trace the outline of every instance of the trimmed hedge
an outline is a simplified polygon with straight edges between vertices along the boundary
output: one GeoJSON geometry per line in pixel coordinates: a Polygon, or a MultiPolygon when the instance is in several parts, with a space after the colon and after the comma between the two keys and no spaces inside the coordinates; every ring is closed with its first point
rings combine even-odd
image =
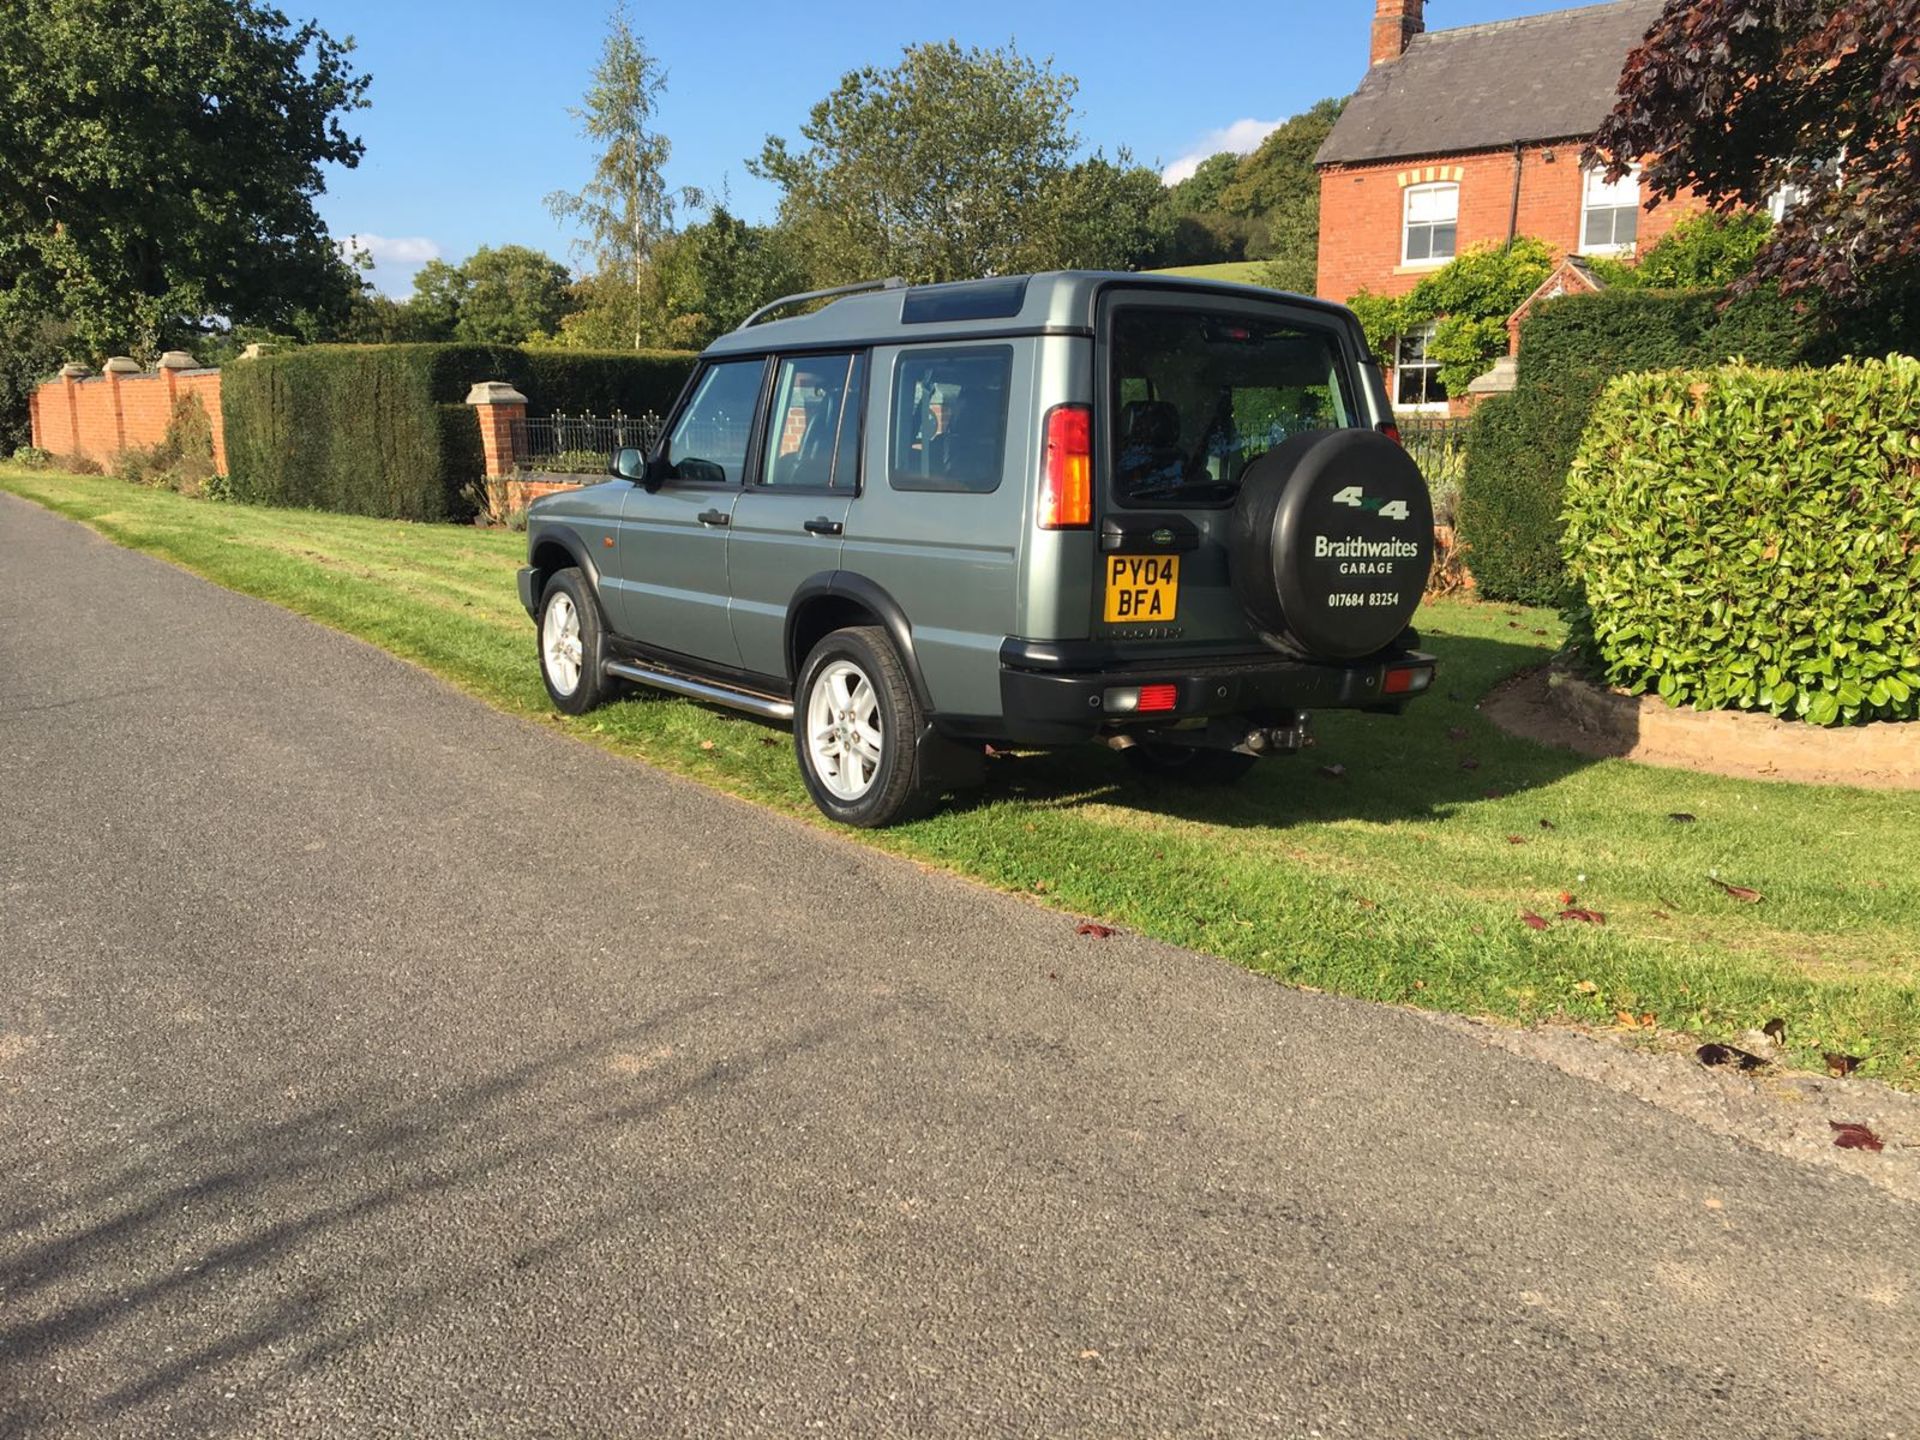
{"type": "Polygon", "coordinates": [[[1576,595],[1575,628],[1611,683],[1700,708],[1761,710],[1822,725],[1920,717],[1920,360],[1896,357],[1820,370],[1765,370],[1744,365],[1623,377],[1607,387],[1568,477],[1564,557],[1576,595]]]}
{"type": "Polygon", "coordinates": [[[478,425],[463,397],[477,380],[505,380],[529,396],[529,414],[666,413],[696,359],[681,352],[598,353],[465,344],[407,344],[387,346],[316,346],[229,365],[223,370],[222,403],[232,492],[238,500],[430,522],[471,517],[474,504],[462,494],[484,469],[478,425]]]}
{"type": "Polygon", "coordinates": [[[1735,358],[1779,366],[1838,358],[1789,304],[1770,294],[1755,294],[1721,309],[1721,294],[1615,290],[1560,298],[1537,308],[1523,325],[1516,389],[1480,404],[1470,422],[1458,520],[1473,575],[1487,598],[1555,606],[1566,593],[1560,545],[1564,478],[1598,396],[1608,381],[1625,373],[1717,364],[1735,358]]]}

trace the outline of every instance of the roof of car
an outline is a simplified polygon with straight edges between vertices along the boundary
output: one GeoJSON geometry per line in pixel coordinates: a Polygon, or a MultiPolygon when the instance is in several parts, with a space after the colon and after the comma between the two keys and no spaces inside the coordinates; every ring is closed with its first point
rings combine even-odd
{"type": "Polygon", "coordinates": [[[1286,294],[1257,286],[1151,273],[1084,271],[1055,272],[917,286],[877,281],[885,287],[843,296],[811,312],[746,326],[719,337],[706,350],[711,356],[853,343],[884,344],[1051,333],[1084,334],[1092,332],[1097,300],[1104,291],[1117,286],[1274,301],[1341,314],[1343,308],[1318,299],[1286,294]]]}

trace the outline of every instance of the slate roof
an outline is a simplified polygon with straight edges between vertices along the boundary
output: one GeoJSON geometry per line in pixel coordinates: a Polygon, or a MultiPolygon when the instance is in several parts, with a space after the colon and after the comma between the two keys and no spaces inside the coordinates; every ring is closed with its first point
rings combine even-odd
{"type": "Polygon", "coordinates": [[[1587,138],[1612,108],[1623,63],[1660,14],[1664,0],[1614,0],[1610,3],[1498,22],[1427,32],[1415,36],[1401,59],[1373,66],[1316,156],[1316,164],[1359,163],[1509,147],[1517,141],[1587,138]]]}

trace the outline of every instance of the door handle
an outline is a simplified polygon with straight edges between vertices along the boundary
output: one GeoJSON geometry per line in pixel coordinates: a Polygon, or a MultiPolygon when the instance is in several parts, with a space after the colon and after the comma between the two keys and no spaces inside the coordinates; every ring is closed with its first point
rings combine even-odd
{"type": "Polygon", "coordinates": [[[696,518],[703,526],[718,527],[727,526],[730,522],[730,516],[727,512],[717,509],[710,509],[699,514],[696,518]]]}
{"type": "Polygon", "coordinates": [[[822,517],[818,517],[803,522],[803,529],[811,534],[830,536],[837,536],[843,534],[843,526],[841,522],[822,517]]]}

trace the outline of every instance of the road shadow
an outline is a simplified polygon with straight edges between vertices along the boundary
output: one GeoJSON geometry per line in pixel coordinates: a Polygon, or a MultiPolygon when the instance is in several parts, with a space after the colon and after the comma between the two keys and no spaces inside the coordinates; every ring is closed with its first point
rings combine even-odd
{"type": "MultiPolygon", "coordinates": [[[[636,1229],[666,1202],[657,1190],[636,1186],[609,1205],[527,1204],[523,1241],[502,1254],[497,1226],[469,1248],[394,1259],[394,1247],[533,1193],[618,1140],[748,1077],[758,1077],[874,1018],[857,1012],[707,1062],[666,1063],[663,1042],[702,1012],[755,1002],[753,985],[668,1005],[642,1023],[590,1032],[561,1047],[410,1100],[362,1086],[310,1105],[290,1098],[280,1119],[245,1119],[208,1107],[160,1112],[120,1127],[110,1142],[26,1155],[18,1145],[0,1151],[11,1179],[0,1209],[0,1436],[255,1433],[261,1428],[261,1366],[271,1367],[271,1387],[379,1346],[438,1309],[507,1276],[575,1262],[576,1253],[636,1229]],[[229,1390],[236,1372],[251,1380],[237,1405],[229,1390]]],[[[287,1098],[319,1086],[309,1068],[278,1077],[287,1098]]]]}

